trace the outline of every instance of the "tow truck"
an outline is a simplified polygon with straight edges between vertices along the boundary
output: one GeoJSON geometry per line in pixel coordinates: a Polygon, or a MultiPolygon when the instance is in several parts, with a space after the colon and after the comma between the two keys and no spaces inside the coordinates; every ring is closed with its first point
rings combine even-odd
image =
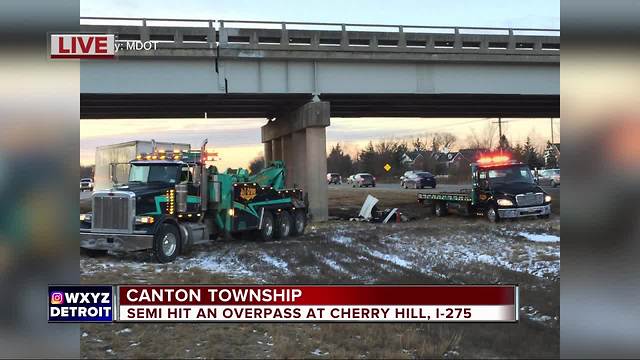
{"type": "Polygon", "coordinates": [[[199,150],[158,151],[154,145],[152,153],[140,153],[130,162],[129,180],[119,186],[112,172],[112,180],[116,185],[110,189],[95,191],[92,196],[92,212],[80,214],[80,247],[90,255],[112,251],[134,251],[152,249],[157,261],[164,263],[173,261],[178,255],[186,253],[193,245],[209,241],[221,236],[228,238],[251,237],[266,241],[276,238],[280,239],[303,234],[307,220],[307,205],[301,188],[285,188],[286,169],[282,161],[274,161],[258,173],[251,175],[248,170],[242,168],[220,172],[212,165],[207,167],[206,163],[215,159],[215,153],[206,151],[206,139],[199,150]]]}
{"type": "Polygon", "coordinates": [[[536,216],[540,218],[549,218],[551,211],[551,204],[552,198],[542,188],[535,184],[530,168],[525,164],[511,159],[505,155],[484,155],[470,165],[472,176],[472,187],[455,192],[426,192],[417,194],[418,202],[422,204],[430,205],[434,214],[439,217],[446,216],[451,209],[464,216],[478,215],[485,216],[491,222],[497,222],[503,219],[513,219],[523,217],[536,216]]]}

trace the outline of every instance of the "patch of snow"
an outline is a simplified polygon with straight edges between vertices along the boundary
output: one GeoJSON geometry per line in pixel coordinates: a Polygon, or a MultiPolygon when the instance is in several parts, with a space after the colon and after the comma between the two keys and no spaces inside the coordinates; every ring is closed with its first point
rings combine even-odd
{"type": "Polygon", "coordinates": [[[524,312],[526,316],[529,320],[551,326],[552,324],[558,320],[557,317],[553,317],[541,313],[536,309],[531,306],[524,306],[519,309],[524,312]]]}
{"type": "Polygon", "coordinates": [[[525,232],[519,232],[518,235],[526,238],[527,240],[537,242],[558,242],[560,241],[560,237],[555,235],[547,234],[536,234],[525,232]]]}
{"type": "Polygon", "coordinates": [[[203,252],[192,258],[180,263],[176,263],[176,266],[183,270],[189,270],[193,268],[196,268],[208,271],[230,274],[234,276],[253,276],[254,274],[245,267],[243,263],[238,260],[235,256],[227,254],[223,254],[208,252],[203,252]]]}
{"type": "Polygon", "coordinates": [[[401,267],[406,268],[411,268],[413,264],[412,263],[401,258],[396,255],[383,253],[377,250],[373,250],[369,249],[369,254],[379,259],[390,262],[401,267]]]}
{"type": "Polygon", "coordinates": [[[88,333],[84,332],[83,332],[81,336],[82,337],[87,337],[88,335],[88,333]]]}
{"type": "Polygon", "coordinates": [[[327,265],[333,270],[339,273],[349,273],[346,269],[336,262],[335,260],[327,258],[323,258],[323,262],[327,265]]]}
{"type": "Polygon", "coordinates": [[[260,258],[261,258],[262,261],[267,263],[272,266],[282,271],[287,273],[289,272],[288,265],[286,262],[279,258],[266,254],[261,254],[260,258]]]}
{"type": "Polygon", "coordinates": [[[136,342],[129,345],[131,347],[135,347],[140,345],[140,342],[136,342]]]}
{"type": "Polygon", "coordinates": [[[330,354],[327,352],[323,352],[318,348],[313,351],[309,353],[312,355],[317,356],[326,356],[330,354]]]}
{"type": "Polygon", "coordinates": [[[349,237],[342,235],[336,235],[331,238],[332,241],[343,245],[348,245],[352,244],[353,241],[351,237],[349,237]]]}
{"type": "Polygon", "coordinates": [[[129,328],[124,328],[124,329],[117,331],[116,334],[123,334],[130,333],[133,331],[129,328]]]}

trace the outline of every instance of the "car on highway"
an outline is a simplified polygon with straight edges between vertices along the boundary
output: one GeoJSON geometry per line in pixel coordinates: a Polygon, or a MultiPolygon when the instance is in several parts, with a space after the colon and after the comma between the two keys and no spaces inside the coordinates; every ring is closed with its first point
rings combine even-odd
{"type": "Polygon", "coordinates": [[[352,186],[355,187],[375,187],[376,185],[376,180],[374,176],[368,173],[357,173],[359,174],[355,174],[352,182],[352,186]]]}
{"type": "Polygon", "coordinates": [[[406,171],[400,178],[400,187],[404,188],[405,187],[404,182],[404,180],[412,174],[416,172],[414,171],[406,171]]]}
{"type": "Polygon", "coordinates": [[[89,191],[93,191],[94,187],[93,179],[89,178],[82,178],[80,181],[80,191],[82,192],[86,190],[89,191]]]}
{"type": "Polygon", "coordinates": [[[402,186],[406,189],[410,188],[417,189],[421,189],[427,187],[436,188],[436,181],[435,176],[428,172],[424,171],[415,171],[408,174],[402,181],[402,186]]]}
{"type": "Polygon", "coordinates": [[[542,185],[556,187],[560,185],[560,169],[547,169],[543,170],[540,170],[536,179],[537,185],[542,185]]]}
{"type": "Polygon", "coordinates": [[[340,184],[342,183],[342,179],[339,173],[327,173],[326,177],[328,185],[329,184],[340,184]]]}

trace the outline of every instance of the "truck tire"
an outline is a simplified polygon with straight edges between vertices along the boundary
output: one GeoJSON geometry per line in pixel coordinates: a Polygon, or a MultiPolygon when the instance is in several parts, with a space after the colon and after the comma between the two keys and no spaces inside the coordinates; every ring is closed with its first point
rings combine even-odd
{"type": "Polygon", "coordinates": [[[433,209],[435,216],[439,217],[443,217],[447,215],[448,214],[448,210],[445,202],[441,201],[434,202],[433,209]]]}
{"type": "Polygon", "coordinates": [[[279,239],[283,239],[289,236],[291,231],[292,225],[292,220],[290,214],[286,211],[282,211],[277,214],[275,223],[274,234],[274,238],[279,239]]]}
{"type": "Polygon", "coordinates": [[[303,211],[298,210],[293,212],[293,225],[291,229],[291,236],[298,236],[303,235],[305,230],[306,224],[306,216],[304,212],[305,211],[303,211]]]}
{"type": "Polygon", "coordinates": [[[175,260],[181,247],[181,238],[178,229],[174,225],[168,224],[163,224],[159,229],[154,236],[153,250],[154,256],[159,263],[167,263],[175,260]]]}
{"type": "Polygon", "coordinates": [[[269,211],[265,210],[263,216],[262,222],[262,226],[260,230],[258,230],[258,238],[262,241],[269,241],[273,239],[274,233],[274,219],[273,214],[269,211]]]}
{"type": "Polygon", "coordinates": [[[496,223],[500,221],[500,219],[497,207],[495,205],[491,205],[486,211],[486,216],[489,221],[493,223],[496,223]]]}

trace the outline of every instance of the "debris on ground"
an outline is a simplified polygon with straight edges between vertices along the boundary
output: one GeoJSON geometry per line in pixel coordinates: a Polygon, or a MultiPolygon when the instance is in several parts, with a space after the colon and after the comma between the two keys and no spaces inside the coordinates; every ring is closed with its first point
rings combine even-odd
{"type": "Polygon", "coordinates": [[[409,221],[407,217],[401,214],[398,208],[387,208],[382,211],[378,210],[377,204],[379,201],[378,199],[369,194],[365,200],[357,218],[349,218],[350,221],[382,223],[398,222],[404,222],[409,221]]]}

